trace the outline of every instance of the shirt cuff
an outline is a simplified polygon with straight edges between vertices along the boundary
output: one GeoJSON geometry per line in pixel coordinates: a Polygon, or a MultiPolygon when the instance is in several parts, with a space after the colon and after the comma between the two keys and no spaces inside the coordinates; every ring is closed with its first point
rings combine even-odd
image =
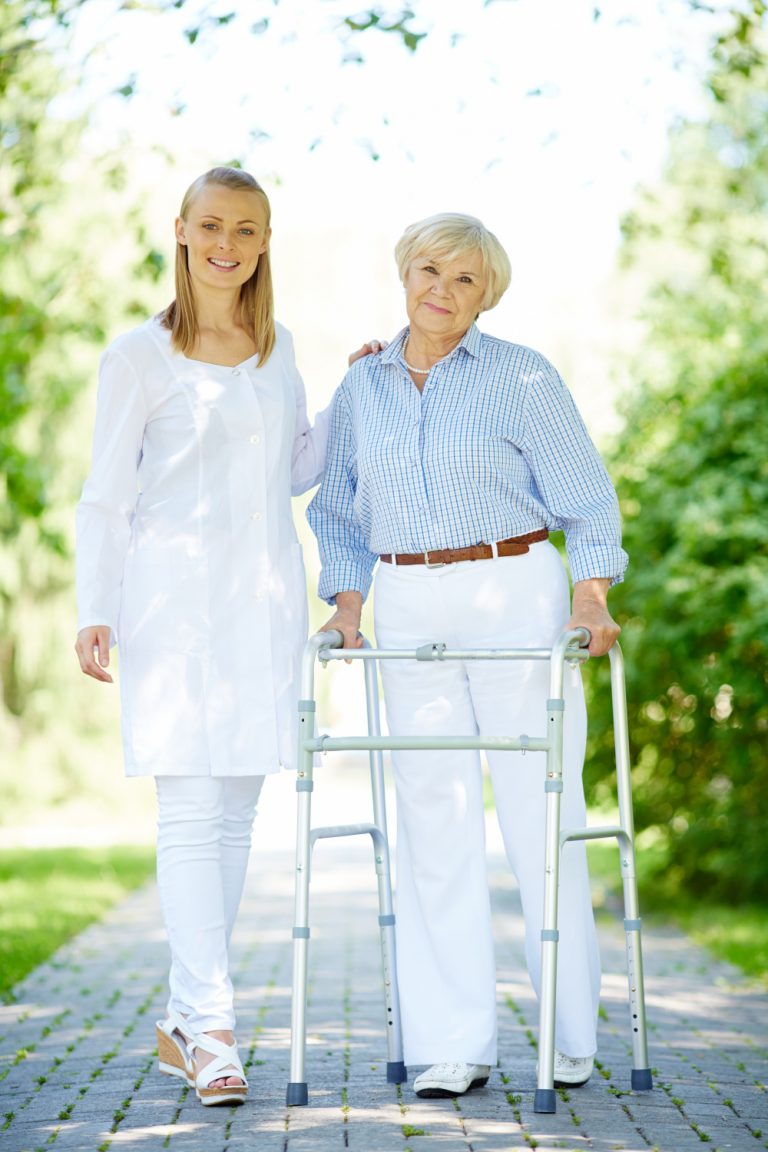
{"type": "Polygon", "coordinates": [[[370,560],[356,559],[348,559],[327,564],[323,567],[318,586],[318,596],[331,605],[335,605],[337,593],[347,591],[360,591],[364,601],[370,590],[373,570],[378,557],[370,553],[370,560]]]}

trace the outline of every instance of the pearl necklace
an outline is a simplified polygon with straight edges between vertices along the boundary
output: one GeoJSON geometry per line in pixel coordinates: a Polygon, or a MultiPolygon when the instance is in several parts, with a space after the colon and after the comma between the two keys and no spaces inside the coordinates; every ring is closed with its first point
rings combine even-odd
{"type": "Polygon", "coordinates": [[[404,364],[408,370],[416,374],[423,375],[427,375],[431,370],[431,368],[425,369],[418,368],[410,364],[405,358],[405,353],[408,346],[409,340],[406,340],[401,356],[404,364]]]}

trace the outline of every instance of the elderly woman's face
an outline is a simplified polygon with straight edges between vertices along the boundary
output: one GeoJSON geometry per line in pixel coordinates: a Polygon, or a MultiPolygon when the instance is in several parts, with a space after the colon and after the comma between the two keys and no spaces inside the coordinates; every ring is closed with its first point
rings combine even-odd
{"type": "Polygon", "coordinates": [[[429,257],[417,258],[408,266],[404,282],[406,293],[406,307],[411,328],[433,337],[460,339],[474,321],[481,308],[486,289],[482,256],[479,251],[471,250],[451,261],[438,261],[429,257]]]}

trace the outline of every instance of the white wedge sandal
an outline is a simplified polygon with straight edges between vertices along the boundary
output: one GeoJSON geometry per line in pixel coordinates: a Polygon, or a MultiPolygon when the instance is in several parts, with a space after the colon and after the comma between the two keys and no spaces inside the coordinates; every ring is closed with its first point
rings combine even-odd
{"type": "Polygon", "coordinates": [[[204,1106],[223,1104],[235,1104],[244,1102],[247,1096],[248,1086],[236,1043],[228,1045],[203,1032],[195,1036],[189,1044],[188,1051],[190,1058],[194,1059],[195,1050],[200,1050],[212,1054],[214,1059],[198,1072],[192,1081],[199,1099],[204,1106]],[[212,1081],[235,1077],[242,1079],[243,1083],[239,1085],[210,1087],[212,1081]]]}

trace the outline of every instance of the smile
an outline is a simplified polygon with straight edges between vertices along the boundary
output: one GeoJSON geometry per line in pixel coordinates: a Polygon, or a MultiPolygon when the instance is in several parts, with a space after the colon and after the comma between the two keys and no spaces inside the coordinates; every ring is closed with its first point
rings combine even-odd
{"type": "Polygon", "coordinates": [[[215,266],[227,269],[237,267],[240,262],[234,261],[227,261],[213,258],[209,258],[209,262],[215,266]]]}

